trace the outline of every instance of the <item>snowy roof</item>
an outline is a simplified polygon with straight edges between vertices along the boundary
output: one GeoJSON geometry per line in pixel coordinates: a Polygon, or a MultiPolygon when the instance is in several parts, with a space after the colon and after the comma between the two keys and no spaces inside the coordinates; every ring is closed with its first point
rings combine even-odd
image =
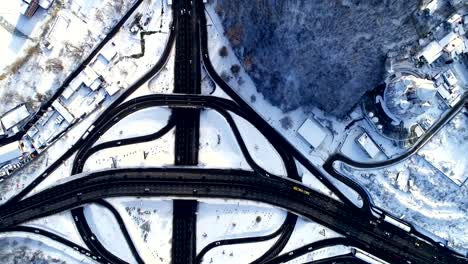
{"type": "Polygon", "coordinates": [[[438,6],[438,1],[436,0],[434,0],[430,2],[426,5],[425,9],[427,9],[431,15],[435,10],[436,10],[438,6]]]}
{"type": "Polygon", "coordinates": [[[24,104],[12,110],[6,114],[1,118],[1,121],[5,129],[8,130],[22,121],[27,118],[30,114],[25,105],[24,104]]]}
{"type": "Polygon", "coordinates": [[[85,76],[83,80],[84,84],[89,87],[92,85],[92,84],[99,76],[91,67],[87,66],[86,67],[83,71],[83,72],[85,76]]]}
{"type": "Polygon", "coordinates": [[[458,35],[458,37],[454,39],[449,43],[445,46],[444,50],[449,53],[451,53],[455,51],[457,53],[462,53],[465,47],[464,46],[464,40],[460,37],[458,35]]]}
{"type": "Polygon", "coordinates": [[[322,126],[318,124],[315,120],[307,119],[301,126],[298,131],[299,135],[311,145],[315,148],[317,148],[322,143],[326,136],[326,132],[322,126]]]}
{"type": "Polygon", "coordinates": [[[445,47],[446,46],[457,38],[459,37],[459,35],[453,32],[452,32],[448,34],[443,38],[439,41],[439,45],[443,47],[445,47]]]}
{"type": "Polygon", "coordinates": [[[105,57],[100,54],[99,54],[95,60],[92,64],[92,66],[91,66],[94,71],[98,73],[103,74],[103,73],[106,69],[108,64],[108,62],[105,58],[105,57]]]}
{"type": "Polygon", "coordinates": [[[460,14],[456,13],[452,15],[448,18],[447,22],[451,24],[454,24],[460,22],[462,20],[462,16],[460,14]]]}
{"type": "Polygon", "coordinates": [[[110,85],[105,88],[105,89],[110,96],[112,96],[120,90],[120,87],[117,85],[110,85]]]}
{"type": "Polygon", "coordinates": [[[56,99],[52,104],[52,105],[57,112],[62,116],[63,116],[68,123],[72,123],[74,119],[73,115],[58,101],[56,99]]]}
{"type": "Polygon", "coordinates": [[[438,42],[434,41],[430,43],[419,53],[419,57],[422,57],[428,62],[426,63],[431,64],[441,56],[443,48],[438,42]]]}
{"type": "Polygon", "coordinates": [[[10,143],[1,147],[0,148],[0,163],[4,163],[11,160],[15,159],[21,156],[21,152],[19,148],[19,142],[17,141],[10,143]]]}
{"type": "Polygon", "coordinates": [[[102,83],[101,79],[97,78],[99,79],[97,79],[89,86],[91,90],[95,91],[100,88],[100,87],[102,83]]]}
{"type": "Polygon", "coordinates": [[[414,131],[417,137],[419,137],[423,135],[424,133],[424,129],[418,124],[417,124],[414,129],[414,131]]]}
{"type": "Polygon", "coordinates": [[[115,43],[110,43],[102,48],[100,52],[100,55],[104,57],[107,61],[108,62],[109,62],[116,56],[117,52],[116,46],[115,43]]]}
{"type": "Polygon", "coordinates": [[[452,96],[448,89],[446,89],[444,85],[441,85],[438,89],[437,91],[438,93],[442,98],[446,100],[450,100],[450,99],[452,96]]]}
{"type": "Polygon", "coordinates": [[[54,1],[55,0],[39,0],[39,6],[44,9],[48,9],[54,1]]]}
{"type": "Polygon", "coordinates": [[[375,158],[380,152],[379,148],[376,145],[373,141],[368,135],[368,134],[364,132],[364,133],[361,134],[356,140],[362,148],[369,156],[371,158],[375,158]]]}
{"type": "Polygon", "coordinates": [[[457,79],[453,73],[450,69],[443,73],[444,80],[447,82],[448,85],[453,86],[456,84],[457,84],[458,80],[457,79]]]}
{"type": "Polygon", "coordinates": [[[68,100],[74,92],[74,91],[69,85],[62,93],[62,97],[66,100],[68,100]]]}
{"type": "Polygon", "coordinates": [[[21,2],[20,7],[20,13],[24,15],[25,15],[29,7],[29,5],[27,3],[23,2],[21,2]]]}

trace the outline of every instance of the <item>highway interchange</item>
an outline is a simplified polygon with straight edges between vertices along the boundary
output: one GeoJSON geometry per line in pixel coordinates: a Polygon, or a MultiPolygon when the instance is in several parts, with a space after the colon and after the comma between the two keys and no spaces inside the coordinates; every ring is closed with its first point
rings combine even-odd
{"type": "MultiPolygon", "coordinates": [[[[31,232],[48,237],[68,246],[101,263],[126,263],[122,259],[112,254],[100,243],[92,232],[83,213],[83,205],[97,203],[112,211],[137,262],[144,263],[131,240],[118,213],[103,199],[117,196],[178,197],[182,200],[174,200],[172,264],[200,263],[205,253],[216,246],[238,243],[245,243],[280,237],[271,249],[252,263],[281,263],[316,249],[333,245],[346,245],[360,249],[390,263],[467,263],[466,258],[435,242],[426,236],[415,231],[407,232],[382,220],[382,215],[378,216],[372,213],[374,206],[366,191],[356,183],[337,173],[333,168],[333,161],[353,162],[339,156],[332,156],[323,169],[343,181],[363,198],[365,206],[357,207],[314,165],[260,116],[221,79],[209,60],[207,25],[202,0],[180,0],[173,3],[173,24],[164,53],[154,67],[123,93],[94,123],[87,136],[81,139],[56,162],[50,165],[45,172],[16,196],[0,207],[0,230],[4,232],[11,231],[31,232]],[[288,214],[282,226],[272,234],[262,237],[216,241],[210,244],[196,256],[196,198],[227,198],[258,201],[277,206],[287,210],[288,214]],[[166,134],[175,127],[175,167],[158,168],[121,169],[90,173],[53,187],[24,199],[26,195],[56,169],[63,161],[75,154],[71,175],[80,174],[87,159],[94,153],[103,149],[155,140],[166,134]],[[229,125],[244,156],[253,171],[208,169],[195,168],[198,162],[199,118],[202,109],[212,109],[221,114],[229,125]],[[161,130],[149,135],[107,142],[94,146],[95,142],[118,121],[131,114],[142,109],[157,106],[169,107],[173,112],[167,123],[161,130]],[[282,158],[287,174],[287,178],[271,174],[257,164],[251,156],[232,117],[232,112],[251,123],[265,136],[282,158]],[[298,215],[312,220],[343,234],[344,238],[326,240],[308,245],[283,255],[279,255],[292,234],[298,215]],[[79,232],[88,249],[83,248],[63,238],[40,229],[18,226],[24,222],[71,209],[79,232]],[[124,102],[127,97],[161,70],[166,64],[175,45],[175,73],[174,95],[147,95],[124,102]],[[338,197],[340,202],[321,194],[301,184],[295,161],[301,163],[338,197]],[[201,95],[200,82],[202,66],[217,85],[234,100],[201,95]]],[[[409,152],[408,156],[425,144],[442,125],[437,125],[409,152]]],[[[352,254],[327,261],[360,263],[352,254]]],[[[126,21],[142,1],[138,1],[121,21],[126,21]]],[[[110,35],[115,34],[124,22],[120,22],[110,35]]]]}

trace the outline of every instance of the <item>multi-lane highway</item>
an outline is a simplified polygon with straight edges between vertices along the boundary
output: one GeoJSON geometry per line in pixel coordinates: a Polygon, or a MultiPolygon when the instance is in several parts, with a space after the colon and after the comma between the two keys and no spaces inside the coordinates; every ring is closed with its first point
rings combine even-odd
{"type": "MultiPolygon", "coordinates": [[[[174,2],[174,9],[177,19],[177,28],[178,34],[176,38],[174,92],[185,94],[201,94],[201,76],[199,38],[199,28],[197,24],[197,20],[198,12],[193,0],[178,0],[174,2]]],[[[196,250],[196,213],[198,205],[197,201],[193,200],[174,200],[173,205],[172,251],[172,264],[192,264],[195,262],[196,250]]],[[[175,166],[198,166],[200,112],[200,109],[173,109],[176,122],[175,145],[175,166]]]]}
{"type": "Polygon", "coordinates": [[[275,177],[263,177],[252,171],[186,168],[179,168],[149,168],[127,169],[97,172],[71,181],[49,189],[25,199],[5,209],[0,212],[0,229],[4,229],[35,218],[55,213],[103,198],[119,196],[167,196],[191,198],[227,198],[252,200],[278,206],[287,210],[334,229],[354,242],[357,247],[391,263],[409,261],[413,263],[465,263],[467,261],[447,250],[437,247],[428,242],[422,241],[410,234],[406,233],[394,232],[397,228],[392,225],[384,223],[377,225],[371,225],[366,215],[358,214],[347,206],[326,196],[304,187],[294,181],[285,178],[275,177]]]}
{"type": "MultiPolygon", "coordinates": [[[[428,237],[413,231],[409,233],[379,219],[370,212],[370,203],[361,211],[315,166],[247,104],[217,73],[209,60],[206,18],[201,0],[174,0],[173,18],[174,22],[166,49],[157,64],[134,84],[100,116],[90,129],[86,138],[82,138],[56,162],[51,165],[42,175],[10,201],[0,207],[0,230],[7,231],[14,229],[16,225],[32,219],[72,208],[80,233],[90,249],[87,253],[104,263],[124,263],[120,258],[107,251],[92,233],[80,206],[93,202],[100,202],[102,198],[120,196],[169,196],[183,199],[174,202],[172,263],[198,263],[205,253],[217,244],[209,245],[199,256],[195,257],[196,198],[225,198],[253,200],[281,207],[289,211],[287,219],[274,235],[279,237],[275,245],[253,263],[281,263],[284,258],[291,258],[310,251],[318,245],[313,245],[276,257],[288,242],[299,214],[326,226],[346,236],[346,244],[363,250],[391,263],[466,263],[466,259],[444,247],[430,242],[428,237]],[[199,110],[209,108],[219,112],[229,125],[242,152],[253,171],[180,168],[125,169],[94,173],[54,187],[25,199],[21,199],[65,160],[77,152],[71,174],[81,173],[88,157],[97,151],[111,147],[153,140],[176,128],[175,166],[194,166],[198,165],[199,110]],[[174,111],[164,128],[150,135],[108,142],[93,146],[99,137],[125,116],[145,108],[155,106],[168,106],[174,111]],[[232,117],[231,112],[245,119],[256,127],[269,141],[282,158],[288,178],[270,174],[257,164],[251,156],[232,117]],[[135,98],[124,103],[125,99],[163,67],[167,61],[174,42],[176,47],[174,95],[152,95],[135,98]],[[301,184],[296,167],[296,161],[302,164],[340,198],[340,203],[301,184]],[[201,60],[209,75],[234,101],[214,97],[195,95],[200,93],[201,60]]],[[[143,263],[124,226],[120,222],[120,227],[138,263],[143,263]]],[[[242,238],[237,241],[227,240],[218,242],[227,244],[245,241],[260,241],[266,238],[242,238]]],[[[345,182],[356,191],[366,193],[356,182],[345,182]]]]}
{"type": "MultiPolygon", "coordinates": [[[[225,114],[226,109],[240,116],[249,120],[249,116],[241,108],[231,101],[219,98],[193,95],[151,95],[148,96],[137,98],[124,104],[123,107],[119,107],[115,109],[114,113],[124,113],[128,115],[132,112],[127,109],[138,110],[147,107],[166,105],[173,107],[209,107],[220,111],[220,113],[225,114]],[[189,102],[189,106],[187,106],[187,102],[189,102]]],[[[388,234],[400,236],[408,236],[417,241],[412,247],[416,247],[416,244],[421,245],[422,241],[414,236],[398,230],[393,226],[388,225],[384,223],[380,225],[376,226],[369,224],[377,220],[364,214],[360,214],[354,210],[348,207],[348,210],[352,211],[351,216],[360,217],[365,219],[363,222],[370,228],[384,228],[384,231],[380,232],[382,243],[394,244],[403,248],[407,246],[388,238],[388,234]]],[[[272,142],[275,140],[274,133],[269,133],[270,130],[266,130],[254,123],[261,132],[265,134],[266,138],[272,142]]],[[[293,182],[299,186],[301,186],[300,190],[306,189],[308,194],[316,193],[315,192],[300,185],[301,183],[293,182]]],[[[344,218],[343,221],[348,221],[348,217],[338,213],[337,218],[344,218]]],[[[335,228],[332,221],[325,224],[334,230],[335,228]]],[[[437,248],[446,254],[450,254],[448,250],[435,247],[437,250],[437,248]]],[[[92,131],[95,131],[95,135],[100,135],[102,132],[98,129],[92,131]]],[[[231,197],[230,191],[225,191],[225,197],[231,197]]],[[[437,251],[431,251],[432,256],[437,256],[437,251]]],[[[108,127],[107,123],[104,123],[98,127],[108,127]]],[[[274,178],[270,175],[266,175],[266,177],[262,175],[262,178],[274,178]]],[[[90,134],[89,138],[93,138],[93,134],[90,134]]],[[[325,208],[324,212],[328,211],[325,208]]],[[[260,173],[255,175],[261,175],[260,173]]]]}

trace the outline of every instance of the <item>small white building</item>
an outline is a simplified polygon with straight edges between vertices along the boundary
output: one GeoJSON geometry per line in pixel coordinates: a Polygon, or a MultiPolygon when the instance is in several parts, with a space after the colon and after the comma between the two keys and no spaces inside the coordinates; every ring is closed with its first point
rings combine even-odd
{"type": "Polygon", "coordinates": [[[427,12],[431,15],[437,10],[438,6],[438,2],[437,0],[433,0],[429,2],[423,9],[429,11],[427,12]]]}
{"type": "Polygon", "coordinates": [[[453,107],[459,100],[461,96],[460,95],[459,87],[457,86],[452,87],[452,89],[451,89],[445,84],[442,85],[437,88],[437,93],[448,106],[453,107]]]}
{"type": "Polygon", "coordinates": [[[53,4],[54,0],[39,0],[39,6],[42,8],[47,10],[49,8],[51,8],[49,7],[53,4]]]}
{"type": "Polygon", "coordinates": [[[430,43],[419,53],[418,57],[423,59],[429,64],[431,64],[443,55],[443,47],[436,41],[434,41],[430,43]]]}
{"type": "Polygon", "coordinates": [[[62,97],[66,100],[67,100],[80,88],[83,83],[83,76],[85,75],[79,74],[80,75],[76,76],[64,90],[62,94],[62,97]]]}
{"type": "Polygon", "coordinates": [[[90,87],[99,77],[99,76],[91,67],[87,66],[86,67],[80,75],[83,74],[83,83],[88,87],[90,87]]]}
{"type": "Polygon", "coordinates": [[[326,130],[319,124],[314,120],[308,118],[301,126],[297,131],[300,136],[306,141],[315,149],[319,147],[324,140],[326,136],[326,130]]]}
{"type": "Polygon", "coordinates": [[[1,121],[6,131],[12,128],[25,119],[30,116],[30,114],[25,105],[23,104],[11,110],[4,115],[1,119],[1,121]]]}
{"type": "Polygon", "coordinates": [[[10,143],[0,147],[0,164],[19,158],[22,154],[20,147],[19,141],[15,141],[15,142],[10,143]]]}
{"type": "Polygon", "coordinates": [[[421,137],[423,135],[425,131],[424,130],[421,126],[422,125],[416,124],[414,128],[414,132],[417,138],[418,136],[418,138],[421,137]]]}
{"type": "Polygon", "coordinates": [[[112,96],[117,93],[120,89],[120,87],[118,85],[114,84],[113,85],[109,85],[105,87],[106,92],[110,95],[108,96],[112,96]]]}
{"type": "Polygon", "coordinates": [[[74,118],[72,114],[57,100],[55,100],[52,104],[52,105],[57,112],[64,118],[65,118],[66,121],[71,124],[74,120],[74,118]]]}
{"type": "Polygon", "coordinates": [[[374,159],[380,152],[379,148],[378,147],[375,143],[369,136],[366,132],[363,132],[357,139],[356,137],[356,141],[358,144],[370,158],[374,159]]]}
{"type": "Polygon", "coordinates": [[[443,76],[445,81],[449,86],[453,86],[457,84],[458,83],[458,79],[457,79],[452,71],[450,69],[443,73],[443,76]]]}
{"type": "Polygon", "coordinates": [[[108,63],[112,61],[113,59],[117,54],[117,49],[116,44],[112,42],[103,47],[100,52],[99,56],[102,56],[107,62],[108,63]]]}

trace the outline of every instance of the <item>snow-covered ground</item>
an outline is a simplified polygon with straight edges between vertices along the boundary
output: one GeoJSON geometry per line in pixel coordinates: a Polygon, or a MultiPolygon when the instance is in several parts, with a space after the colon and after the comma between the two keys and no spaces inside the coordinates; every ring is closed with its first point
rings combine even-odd
{"type": "Polygon", "coordinates": [[[285,164],[283,162],[280,156],[268,140],[250,123],[244,119],[234,114],[231,114],[234,120],[246,146],[249,152],[253,159],[259,166],[263,168],[267,171],[275,175],[282,176],[286,176],[285,164]]]}
{"type": "Polygon", "coordinates": [[[1,25],[0,32],[0,38],[3,40],[0,44],[0,49],[2,60],[0,63],[1,74],[10,63],[11,63],[29,47],[33,46],[35,42],[33,38],[34,35],[38,35],[43,29],[44,25],[49,18],[49,14],[40,8],[33,17],[28,19],[19,13],[21,1],[7,1],[2,6],[2,11],[0,15],[0,21],[1,25]]]}
{"type": "Polygon", "coordinates": [[[56,234],[81,246],[84,248],[87,248],[77,230],[71,214],[68,210],[63,212],[27,222],[23,225],[31,227],[36,227],[50,232],[56,234]]]}
{"type": "Polygon", "coordinates": [[[467,154],[468,146],[468,118],[467,111],[463,111],[452,119],[453,120],[443,127],[441,131],[430,140],[418,153],[420,155],[438,169],[454,181],[456,184],[461,185],[465,184],[468,177],[468,158],[467,154]]]}
{"type": "MultiPolygon", "coordinates": [[[[237,76],[233,76],[230,71],[232,65],[241,65],[230,46],[229,41],[225,35],[223,27],[219,17],[215,12],[216,0],[210,4],[206,5],[206,9],[208,16],[208,33],[209,37],[208,46],[210,59],[214,67],[220,75],[223,74],[229,76],[228,84],[247,102],[273,127],[289,140],[299,150],[315,164],[321,165],[331,152],[332,153],[338,146],[338,140],[342,136],[345,126],[350,120],[339,121],[335,118],[327,115],[318,109],[307,113],[301,108],[284,114],[279,108],[273,106],[265,100],[262,94],[258,93],[252,80],[242,67],[237,76]],[[296,132],[300,126],[306,119],[311,117],[315,118],[326,130],[327,135],[324,141],[318,149],[313,150],[308,143],[303,140],[296,132]],[[229,54],[225,57],[221,57],[218,52],[222,46],[226,46],[229,54]]],[[[224,97],[222,92],[219,97],[224,97]]]]}
{"type": "Polygon", "coordinates": [[[301,164],[297,162],[296,164],[298,169],[299,175],[302,179],[302,183],[310,188],[328,196],[329,196],[337,200],[339,200],[339,198],[316,177],[302,165],[301,164]]]}
{"type": "MultiPolygon", "coordinates": [[[[8,177],[6,177],[4,181],[0,183],[0,205],[22,190],[46,170],[48,166],[57,160],[80,138],[95,120],[98,114],[104,111],[101,109],[95,112],[73,127],[65,134],[55,142],[44,152],[25,166],[8,177]]],[[[43,185],[45,189],[47,187],[43,185]]]]}
{"type": "Polygon", "coordinates": [[[348,254],[351,252],[351,248],[341,245],[337,245],[335,246],[327,247],[313,251],[297,258],[289,261],[284,264],[296,264],[307,263],[315,260],[316,261],[322,259],[348,254]]]}
{"type": "Polygon", "coordinates": [[[279,239],[275,238],[270,240],[261,242],[250,243],[233,245],[228,245],[216,247],[206,253],[201,263],[204,264],[212,264],[216,263],[231,264],[246,263],[250,263],[260,257],[279,239]]]}
{"type": "Polygon", "coordinates": [[[169,94],[173,92],[174,86],[174,72],[175,62],[174,64],[175,55],[174,48],[172,51],[165,66],[161,70],[159,73],[150,80],[144,84],[128,97],[125,101],[138,97],[153,94],[164,94],[168,93],[169,94]]]}
{"type": "Polygon", "coordinates": [[[86,172],[112,168],[144,167],[158,167],[172,165],[174,164],[174,128],[160,138],[152,141],[147,142],[116,147],[100,150],[89,157],[85,164],[83,171],[86,172]]]}
{"type": "Polygon", "coordinates": [[[280,209],[261,203],[245,201],[227,200],[220,200],[208,199],[198,204],[197,219],[197,252],[199,252],[207,245],[212,242],[219,240],[247,237],[265,236],[275,232],[283,223],[286,217],[286,212],[280,209]]]}
{"type": "Polygon", "coordinates": [[[405,220],[415,224],[443,238],[447,239],[450,245],[459,248],[468,248],[468,211],[467,207],[468,195],[468,190],[466,185],[460,187],[432,167],[429,163],[419,156],[415,155],[403,162],[387,168],[375,170],[359,170],[345,165],[342,169],[343,173],[361,183],[369,192],[377,206],[405,220]]]}
{"type": "Polygon", "coordinates": [[[117,256],[128,263],[136,263],[131,251],[121,230],[116,219],[110,211],[104,207],[94,204],[90,204],[85,207],[84,212],[87,221],[92,231],[95,235],[98,240],[108,251],[117,256]]]}
{"type": "Polygon", "coordinates": [[[0,233],[0,255],[2,263],[8,264],[13,263],[90,263],[88,264],[97,263],[88,257],[51,239],[38,235],[28,233],[16,232],[0,233]]]}
{"type": "Polygon", "coordinates": [[[343,236],[330,229],[319,224],[310,221],[299,216],[295,228],[288,242],[285,247],[280,254],[283,254],[290,251],[314,242],[322,240],[332,238],[341,237],[343,236]]]}
{"type": "Polygon", "coordinates": [[[247,163],[238,145],[234,135],[228,124],[222,115],[213,110],[202,110],[200,116],[200,127],[199,150],[199,166],[211,168],[236,168],[240,169],[251,170],[250,166],[247,163]]]}
{"type": "Polygon", "coordinates": [[[10,59],[2,61],[0,76],[1,113],[23,102],[36,106],[57,89],[60,84],[85,56],[102,40],[104,36],[131,6],[134,1],[127,1],[114,4],[114,0],[97,1],[82,0],[78,1],[56,1],[46,12],[40,9],[30,21],[19,13],[19,1],[9,1],[5,2],[7,12],[0,15],[3,22],[0,30],[2,39],[9,40],[2,44],[0,51],[3,57],[10,59]],[[26,41],[23,37],[11,37],[10,31],[17,29],[31,39],[26,41]],[[49,41],[53,46],[51,51],[43,46],[45,40],[49,41]]]}
{"type": "MultiPolygon", "coordinates": [[[[72,127],[67,133],[54,143],[43,153],[23,168],[4,180],[0,185],[0,202],[1,204],[20,191],[34,179],[44,171],[47,166],[56,160],[82,136],[96,118],[111,102],[111,100],[106,100],[101,107],[94,112],[90,114],[82,121],[72,127]]],[[[136,79],[143,75],[155,62],[159,57],[165,45],[168,34],[157,33],[153,36],[160,36],[159,40],[155,42],[159,45],[153,44],[151,49],[156,49],[155,53],[148,52],[149,56],[145,56],[135,60],[146,60],[138,63],[138,72],[133,72],[127,76],[121,72],[116,75],[113,81],[127,84],[126,88],[136,79]]],[[[145,14],[150,14],[150,8],[155,7],[156,12],[163,7],[165,11],[163,16],[154,15],[152,21],[145,27],[150,30],[154,30],[148,26],[156,27],[162,31],[167,28],[170,22],[170,10],[168,11],[166,6],[155,0],[146,2],[136,10],[145,14]]],[[[84,0],[79,3],[87,3],[86,5],[74,5],[70,8],[77,8],[82,11],[85,10],[96,12],[95,3],[89,3],[84,0]]],[[[130,18],[125,26],[126,30],[120,30],[115,38],[116,42],[120,34],[125,34],[130,35],[128,28],[135,18],[130,18]]],[[[28,71],[29,76],[41,76],[41,74],[30,74],[35,71],[28,71]]],[[[99,2],[99,4],[106,5],[110,0],[99,2]]],[[[128,63],[121,63],[125,69],[128,63]]],[[[16,83],[15,89],[22,86],[16,83]]],[[[16,79],[22,77],[15,75],[16,79]]],[[[127,6],[131,2],[126,2],[127,6]]],[[[116,99],[116,95],[112,98],[116,99]]],[[[0,97],[5,98],[5,96],[0,97]]]]}
{"type": "Polygon", "coordinates": [[[39,192],[51,187],[57,185],[59,181],[64,179],[70,176],[73,163],[73,162],[75,155],[72,155],[69,159],[65,160],[57,169],[50,174],[38,185],[28,194],[25,197],[25,198],[33,195],[38,193],[39,192]]]}
{"type": "Polygon", "coordinates": [[[147,198],[121,197],[123,198],[113,198],[107,199],[117,210],[124,221],[128,231],[142,259],[147,263],[162,263],[166,264],[171,262],[172,219],[172,201],[166,200],[147,198]]]}
{"type": "Polygon", "coordinates": [[[159,107],[149,107],[151,108],[146,108],[133,113],[127,116],[114,125],[107,131],[103,134],[95,144],[96,145],[104,142],[121,139],[130,138],[151,134],[156,132],[166,125],[170,115],[171,115],[171,111],[167,108],[159,107]]]}

